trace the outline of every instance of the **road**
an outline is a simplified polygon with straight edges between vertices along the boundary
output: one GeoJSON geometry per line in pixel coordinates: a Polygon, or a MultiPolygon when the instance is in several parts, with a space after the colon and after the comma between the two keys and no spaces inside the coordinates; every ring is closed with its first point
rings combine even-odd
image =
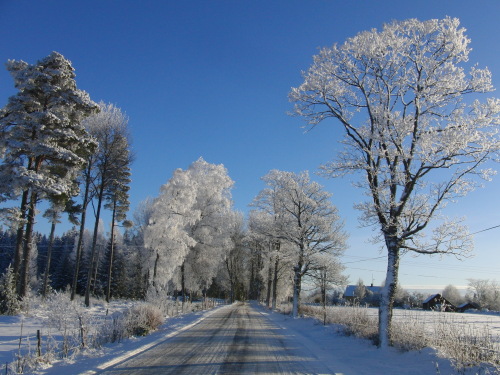
{"type": "Polygon", "coordinates": [[[143,352],[99,372],[99,374],[113,375],[152,374],[335,374],[327,368],[294,336],[274,324],[257,309],[246,303],[239,303],[221,308],[191,328],[143,352]]]}

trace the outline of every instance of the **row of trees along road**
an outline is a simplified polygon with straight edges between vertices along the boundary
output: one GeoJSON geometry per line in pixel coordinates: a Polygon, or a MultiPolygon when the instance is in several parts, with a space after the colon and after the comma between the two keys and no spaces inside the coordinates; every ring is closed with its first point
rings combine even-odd
{"type": "Polygon", "coordinates": [[[24,62],[10,61],[7,66],[12,73],[18,93],[10,98],[0,114],[2,138],[0,142],[2,183],[0,189],[2,202],[15,199],[21,207],[2,209],[3,221],[17,232],[12,272],[2,280],[12,280],[14,289],[20,298],[26,297],[33,279],[43,278],[42,294],[67,279],[60,268],[72,268],[71,299],[83,291],[86,306],[90,306],[90,297],[96,290],[110,300],[114,264],[115,222],[123,222],[127,228],[120,245],[129,255],[133,251],[137,260],[125,266],[120,256],[121,275],[131,275],[139,286],[133,296],[148,290],[154,295],[179,290],[184,298],[187,293],[229,290],[230,298],[259,298],[265,288],[263,272],[268,275],[268,303],[285,297],[291,288],[294,299],[293,315],[297,316],[303,277],[309,277],[326,299],[326,289],[331,285],[343,282],[338,256],[346,245],[342,224],[328,194],[305,173],[297,174],[272,170],[263,180],[270,187],[264,189],[255,200],[250,226],[246,227],[243,215],[233,210],[231,195],[232,181],[223,165],[210,164],[200,158],[185,170],[178,169],[161,189],[158,198],[145,200],[134,215],[135,224],[127,225],[126,214],[129,208],[128,195],[132,157],[130,151],[127,117],[113,105],[93,102],[86,93],[76,88],[74,71],[69,61],[55,52],[33,65],[24,62]],[[49,209],[44,214],[52,224],[47,249],[40,253],[46,259],[38,259],[37,239],[34,235],[34,221],[37,203],[42,200],[50,201],[49,209]],[[56,225],[61,221],[63,213],[67,213],[70,220],[75,226],[65,237],[76,243],[56,249],[58,282],[50,283],[54,243],[61,247],[61,240],[55,236],[56,225]],[[104,239],[100,222],[102,208],[112,210],[111,234],[108,242],[104,239]],[[92,234],[86,228],[87,214],[91,201],[95,217],[92,234]],[[43,265],[45,272],[33,271],[37,264],[43,265]],[[102,260],[104,246],[108,259],[102,260]]]}
{"type": "Polygon", "coordinates": [[[186,170],[178,169],[167,183],[161,187],[160,195],[148,204],[147,218],[143,236],[146,249],[150,249],[148,268],[153,271],[150,279],[153,290],[157,295],[166,290],[179,290],[184,298],[187,291],[201,291],[205,294],[215,280],[220,285],[226,284],[230,292],[230,298],[259,298],[260,293],[265,287],[262,282],[268,269],[267,300],[269,305],[271,289],[274,307],[278,298],[278,282],[281,267],[282,285],[281,290],[283,298],[289,289],[288,280],[292,280],[293,302],[293,315],[298,316],[302,279],[307,276],[321,291],[324,297],[331,284],[340,285],[345,281],[338,258],[345,246],[346,234],[342,231],[343,224],[330,200],[330,194],[324,191],[320,185],[310,180],[306,172],[299,174],[274,170],[262,178],[267,186],[255,199],[247,228],[245,228],[243,215],[232,209],[231,190],[233,183],[223,165],[210,164],[200,158],[186,170]]]}
{"type": "Polygon", "coordinates": [[[421,254],[453,254],[464,257],[471,250],[472,244],[470,237],[459,221],[448,221],[439,213],[447,203],[465,195],[480,184],[481,179],[488,180],[493,172],[484,166],[489,160],[497,158],[500,145],[498,135],[500,100],[491,98],[480,101],[480,94],[492,91],[491,74],[488,70],[468,65],[469,41],[457,19],[447,18],[442,20],[420,21],[413,19],[386,24],[381,31],[374,30],[362,32],[339,45],[322,49],[304,76],[304,82],[290,92],[290,100],[295,103],[295,114],[304,118],[311,127],[332,120],[344,131],[343,149],[335,160],[322,166],[324,174],[333,178],[355,173],[364,177],[356,182],[356,186],[367,190],[368,201],[354,206],[362,212],[362,221],[366,224],[378,227],[379,239],[386,246],[388,257],[386,280],[382,293],[379,317],[379,346],[390,346],[392,309],[398,278],[400,255],[409,251],[421,254]],[[470,96],[474,101],[466,101],[465,96],[470,96]]]}
{"type": "MultiPolygon", "coordinates": [[[[113,210],[113,221],[122,221],[128,208],[128,185],[130,181],[130,164],[132,160],[130,153],[126,118],[118,108],[103,103],[95,104],[86,92],[77,89],[74,70],[70,62],[56,51],[32,65],[22,61],[11,60],[6,64],[18,91],[0,111],[0,201],[15,200],[20,202],[18,209],[2,209],[3,218],[18,232],[13,265],[14,286],[20,298],[26,296],[29,288],[29,266],[32,260],[33,236],[37,204],[42,200],[50,201],[50,209],[44,214],[52,222],[49,249],[47,256],[43,293],[47,292],[48,274],[55,228],[63,212],[68,212],[73,223],[77,223],[77,217],[80,212],[79,249],[72,288],[74,294],[79,274],[81,241],[83,237],[87,204],[97,196],[96,228],[98,226],[101,207],[104,203],[113,210]],[[78,205],[71,199],[79,194],[81,185],[84,191],[82,204],[78,205]]],[[[87,280],[86,297],[87,306],[93,267],[91,263],[87,280]]],[[[93,242],[94,248],[98,233],[95,229],[93,242]]]]}
{"type": "MultiPolygon", "coordinates": [[[[493,90],[490,71],[468,64],[469,41],[457,19],[447,18],[442,20],[419,21],[414,19],[392,22],[381,29],[362,32],[339,45],[322,49],[304,75],[304,82],[289,93],[296,115],[304,118],[310,127],[330,121],[339,125],[345,136],[342,141],[344,147],[336,159],[322,166],[323,174],[333,178],[356,173],[355,186],[366,190],[368,200],[354,206],[362,212],[362,223],[378,228],[378,240],[385,245],[388,254],[387,273],[380,303],[379,320],[379,346],[390,346],[392,309],[397,286],[400,257],[403,253],[468,255],[472,247],[471,238],[459,220],[447,220],[441,213],[447,203],[467,194],[493,175],[486,163],[497,159],[500,146],[498,134],[500,100],[491,98],[481,101],[481,95],[493,90]]],[[[255,198],[246,229],[242,215],[232,211],[230,190],[233,183],[224,167],[210,164],[200,158],[186,170],[176,170],[157,198],[145,201],[136,212],[133,241],[138,253],[149,261],[140,272],[154,293],[175,289],[208,292],[229,287],[232,297],[238,294],[259,298],[261,292],[267,291],[267,303],[290,293],[294,296],[293,314],[297,314],[303,277],[307,277],[323,286],[342,279],[338,256],[344,248],[345,236],[335,208],[328,203],[329,196],[305,174],[271,171],[264,179],[267,187],[255,198]]],[[[86,206],[95,199],[97,220],[103,204],[114,212],[114,220],[123,220],[128,207],[129,164],[132,158],[128,150],[127,120],[115,107],[93,103],[85,92],[76,89],[72,65],[59,54],[53,53],[33,66],[19,60],[7,63],[19,93],[11,98],[0,114],[0,199],[20,201],[18,209],[8,211],[11,227],[17,231],[14,271],[18,294],[23,297],[28,291],[27,272],[32,254],[32,237],[36,204],[42,199],[51,202],[53,211],[47,213],[55,225],[62,211],[75,212],[71,200],[82,187],[79,242],[83,241],[86,206]]],[[[95,244],[97,231],[94,227],[85,292],[87,305],[97,265],[95,244]]],[[[80,279],[78,265],[82,254],[79,245],[73,280],[80,279]]]]}

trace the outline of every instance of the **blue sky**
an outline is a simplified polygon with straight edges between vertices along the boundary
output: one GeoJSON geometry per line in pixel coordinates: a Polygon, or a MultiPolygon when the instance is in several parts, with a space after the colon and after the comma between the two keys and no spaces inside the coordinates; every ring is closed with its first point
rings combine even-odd
{"type": "MultiPolygon", "coordinates": [[[[292,107],[287,98],[290,88],[301,84],[301,71],[308,68],[318,48],[342,42],[362,30],[377,28],[394,19],[459,17],[472,41],[471,62],[491,68],[495,88],[500,86],[500,2],[496,0],[476,2],[458,0],[405,2],[398,1],[254,0],[139,1],[0,0],[0,62],[18,58],[32,63],[56,50],[71,60],[76,70],[78,88],[88,91],[93,100],[113,103],[129,115],[135,160],[132,170],[131,201],[133,210],[137,203],[149,196],[154,197],[176,168],[185,168],[201,156],[209,162],[225,165],[236,184],[233,193],[236,210],[247,211],[250,202],[263,186],[259,179],[273,168],[298,172],[307,170],[314,174],[320,164],[329,160],[339,148],[336,142],[341,134],[333,123],[324,124],[305,134],[302,119],[287,116],[292,107]]],[[[476,236],[475,258],[463,262],[450,258],[404,256],[400,282],[405,286],[467,285],[467,278],[498,278],[500,229],[482,232],[476,236]]],[[[366,243],[372,229],[360,228],[352,204],[364,199],[348,180],[328,180],[316,177],[333,195],[333,203],[337,205],[351,235],[350,246],[344,259],[352,283],[360,277],[367,283],[384,281],[385,259],[369,259],[383,256],[376,246],[366,243]]],[[[465,216],[472,233],[500,224],[500,182],[497,178],[483,189],[472,194],[446,211],[451,216],[465,216]]],[[[4,69],[0,69],[0,107],[15,93],[11,78],[4,69]]],[[[39,217],[39,231],[44,227],[43,218],[39,217]]]]}

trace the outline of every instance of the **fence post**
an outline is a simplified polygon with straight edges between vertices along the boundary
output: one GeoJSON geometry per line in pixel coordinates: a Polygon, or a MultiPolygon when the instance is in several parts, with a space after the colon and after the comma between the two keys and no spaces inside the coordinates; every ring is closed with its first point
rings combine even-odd
{"type": "Polygon", "coordinates": [[[85,331],[82,318],[81,316],[78,316],[79,321],[80,325],[80,329],[81,341],[82,348],[85,348],[86,344],[85,343],[85,331]]]}
{"type": "Polygon", "coordinates": [[[41,355],[41,334],[40,330],[37,330],[37,354],[39,358],[41,355]]]}

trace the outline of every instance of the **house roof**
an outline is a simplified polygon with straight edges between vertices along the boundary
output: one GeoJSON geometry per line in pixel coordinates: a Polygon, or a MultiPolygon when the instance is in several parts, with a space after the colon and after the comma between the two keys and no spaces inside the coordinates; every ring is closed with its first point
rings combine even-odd
{"type": "Polygon", "coordinates": [[[476,308],[479,306],[475,303],[471,302],[467,302],[462,304],[456,307],[461,308],[463,308],[468,306],[476,308]]]}
{"type": "MultiPolygon", "coordinates": [[[[348,285],[345,290],[344,295],[344,297],[355,297],[355,292],[357,285],[348,285]]],[[[382,287],[380,286],[365,286],[366,289],[370,291],[374,294],[380,294],[381,292],[382,287]]]]}
{"type": "Polygon", "coordinates": [[[441,295],[439,294],[432,294],[434,295],[430,295],[424,302],[423,300],[423,303],[427,303],[431,301],[433,299],[437,297],[441,297],[441,295]]]}

